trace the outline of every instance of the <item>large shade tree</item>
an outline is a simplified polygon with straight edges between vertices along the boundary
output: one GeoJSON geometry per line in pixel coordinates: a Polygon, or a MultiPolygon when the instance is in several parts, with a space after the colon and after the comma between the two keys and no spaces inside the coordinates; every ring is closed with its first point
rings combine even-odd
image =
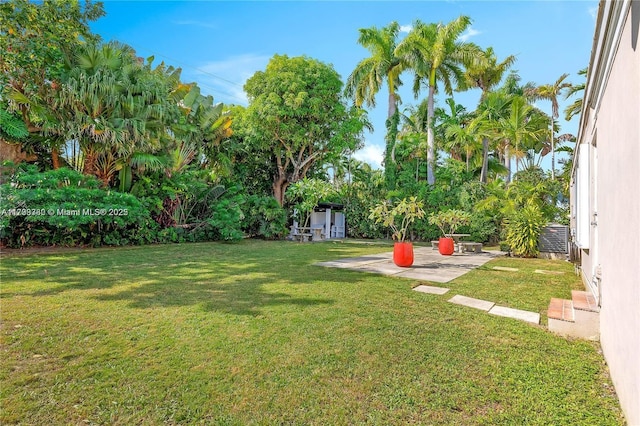
{"type": "Polygon", "coordinates": [[[348,96],[354,99],[356,106],[376,106],[375,97],[386,82],[388,93],[388,110],[386,123],[385,172],[385,178],[388,189],[395,185],[395,166],[392,154],[398,131],[399,118],[398,107],[400,100],[398,93],[398,89],[401,84],[400,75],[403,70],[402,63],[396,55],[397,40],[400,28],[398,22],[393,22],[383,28],[372,27],[359,30],[360,34],[357,42],[368,50],[371,56],[360,61],[347,79],[345,91],[348,96]]]}
{"type": "Polygon", "coordinates": [[[367,124],[362,110],[356,107],[348,108],[342,96],[342,83],[338,74],[331,66],[307,57],[289,57],[285,55],[275,55],[270,61],[265,71],[259,71],[248,80],[244,87],[249,99],[249,105],[243,117],[243,124],[246,137],[269,153],[275,165],[272,187],[274,197],[282,206],[286,189],[290,184],[303,179],[314,165],[330,161],[332,156],[339,156],[360,146],[363,128],[367,124]]]}
{"type": "Polygon", "coordinates": [[[415,22],[412,30],[405,39],[398,44],[395,53],[407,67],[414,71],[415,75],[413,89],[416,97],[422,87],[426,87],[428,91],[427,167],[427,180],[430,185],[435,184],[435,141],[433,124],[435,95],[437,88],[437,83],[441,82],[445,92],[451,96],[455,87],[463,87],[464,75],[464,68],[482,59],[482,51],[475,44],[461,41],[460,36],[471,24],[471,19],[465,15],[460,17],[446,24],[426,24],[420,21],[415,22]]]}
{"type": "Polygon", "coordinates": [[[52,100],[64,72],[64,58],[70,56],[77,47],[84,43],[97,41],[99,37],[91,32],[89,24],[105,14],[101,2],[69,0],[47,0],[40,2],[31,2],[27,0],[13,0],[8,2],[0,2],[0,109],[7,109],[18,113],[31,135],[22,140],[32,146],[37,144],[37,149],[50,152],[53,166],[57,168],[60,164],[57,148],[60,142],[59,138],[42,136],[43,127],[52,117],[52,100]]]}

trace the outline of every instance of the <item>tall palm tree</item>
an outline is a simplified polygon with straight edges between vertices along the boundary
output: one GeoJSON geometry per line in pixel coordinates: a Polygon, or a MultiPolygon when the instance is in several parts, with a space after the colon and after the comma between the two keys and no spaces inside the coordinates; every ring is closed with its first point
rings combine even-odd
{"type": "Polygon", "coordinates": [[[455,150],[464,154],[467,173],[470,169],[470,161],[472,154],[478,151],[482,146],[475,128],[469,124],[465,125],[456,124],[448,127],[445,132],[450,142],[448,146],[451,151],[455,150]]]}
{"type": "Polygon", "coordinates": [[[436,148],[444,149],[454,158],[458,160],[462,160],[462,154],[457,148],[458,144],[455,140],[452,132],[447,133],[449,128],[464,128],[468,126],[472,120],[472,114],[468,113],[462,105],[455,103],[454,99],[450,97],[445,100],[449,110],[439,107],[434,110],[434,132],[436,140],[436,148]]]}
{"type": "Polygon", "coordinates": [[[509,116],[499,120],[502,135],[508,143],[506,157],[507,167],[509,171],[507,182],[511,180],[510,153],[516,158],[516,172],[519,171],[519,160],[524,157],[529,148],[539,142],[547,133],[545,116],[539,113],[530,105],[526,101],[523,97],[515,96],[511,102],[509,116]]]}
{"type": "Polygon", "coordinates": [[[554,122],[559,116],[559,112],[558,97],[561,95],[563,91],[570,88],[571,84],[563,81],[570,75],[564,72],[553,84],[548,84],[537,87],[534,93],[534,97],[538,99],[543,99],[551,101],[552,107],[552,111],[550,123],[551,141],[551,172],[552,180],[555,179],[555,161],[554,126],[554,122]]]}
{"type": "Polygon", "coordinates": [[[419,20],[415,22],[412,30],[404,40],[397,45],[396,54],[415,74],[413,89],[416,97],[422,86],[426,86],[428,90],[427,172],[427,180],[430,185],[435,184],[435,141],[433,124],[434,112],[434,98],[438,81],[442,82],[445,91],[448,95],[452,95],[454,86],[462,87],[464,79],[463,67],[481,59],[481,50],[473,43],[462,42],[458,40],[460,36],[471,24],[471,19],[465,15],[460,17],[446,24],[425,24],[419,20]]]}
{"type": "MultiPolygon", "coordinates": [[[[583,96],[581,96],[577,99],[570,105],[565,108],[565,120],[569,121],[577,114],[581,113],[583,100],[583,96]]],[[[569,87],[565,93],[565,100],[572,96],[580,92],[584,91],[586,86],[586,82],[581,82],[583,83],[573,85],[573,84],[569,87]]],[[[578,75],[586,77],[587,72],[587,68],[584,68],[578,71],[578,75]]]]}
{"type": "MultiPolygon", "coordinates": [[[[501,81],[504,74],[516,61],[516,57],[512,55],[508,56],[500,63],[497,62],[497,57],[492,47],[488,47],[483,53],[484,60],[474,63],[467,67],[465,74],[465,86],[471,88],[478,88],[482,91],[480,102],[481,104],[491,90],[494,87],[501,81]]],[[[480,176],[480,182],[487,183],[489,140],[486,136],[482,138],[483,158],[480,176]]]]}
{"type": "MultiPolygon", "coordinates": [[[[475,128],[478,135],[482,137],[483,141],[487,141],[489,145],[497,148],[502,146],[503,149],[495,149],[497,159],[505,165],[505,171],[508,167],[508,152],[504,153],[504,148],[508,149],[504,136],[500,131],[500,120],[505,118],[509,115],[511,102],[514,96],[500,90],[489,92],[482,98],[477,108],[475,117],[470,124],[475,128]]],[[[485,157],[481,166],[481,174],[485,164],[485,157]]],[[[490,161],[487,157],[487,168],[490,161]]]]}
{"type": "Polygon", "coordinates": [[[346,81],[345,92],[348,96],[354,99],[356,106],[360,107],[364,104],[371,107],[375,106],[375,96],[381,89],[382,85],[386,83],[388,90],[388,113],[386,123],[385,178],[388,187],[395,185],[393,161],[391,155],[397,134],[399,121],[398,106],[400,100],[397,90],[401,84],[400,75],[404,68],[395,53],[400,26],[396,21],[383,28],[372,27],[359,30],[360,34],[357,42],[368,50],[371,56],[360,61],[346,81]]]}

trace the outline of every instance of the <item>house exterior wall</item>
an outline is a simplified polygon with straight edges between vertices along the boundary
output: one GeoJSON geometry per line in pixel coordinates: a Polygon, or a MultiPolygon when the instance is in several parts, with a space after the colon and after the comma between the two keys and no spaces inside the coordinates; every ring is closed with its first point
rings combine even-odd
{"type": "MultiPolygon", "coordinates": [[[[640,424],[640,319],[640,42],[637,35],[640,30],[640,2],[620,1],[601,1],[588,77],[578,141],[578,151],[589,149],[589,200],[591,217],[588,248],[582,249],[581,265],[587,289],[596,274],[600,274],[600,331],[602,348],[623,410],[629,424],[640,424]]],[[[579,168],[585,166],[585,157],[578,155],[573,159],[580,162],[574,169],[574,187],[580,177],[579,168]]],[[[575,191],[576,199],[571,203],[576,210],[580,204],[580,193],[575,191]]],[[[576,215],[572,214],[574,225],[577,229],[576,215]]]]}

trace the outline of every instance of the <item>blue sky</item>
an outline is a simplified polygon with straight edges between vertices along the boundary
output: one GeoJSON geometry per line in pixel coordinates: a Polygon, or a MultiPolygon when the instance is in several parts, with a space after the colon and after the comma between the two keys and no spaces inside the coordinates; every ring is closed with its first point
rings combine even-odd
{"type": "MultiPolygon", "coordinates": [[[[108,1],[104,4],[107,15],[92,25],[92,29],[107,41],[114,39],[130,45],[143,57],[155,56],[155,60],[183,68],[183,81],[197,81],[205,94],[212,94],[217,102],[247,104],[242,87],[244,83],[255,71],[263,70],[273,54],[305,55],[333,65],[344,81],[358,62],[367,56],[367,51],[357,44],[358,29],[373,26],[384,27],[394,20],[407,29],[416,18],[426,22],[448,22],[462,14],[470,16],[474,23],[464,37],[484,48],[492,45],[500,61],[509,54],[518,56],[514,69],[518,70],[523,82],[531,81],[537,84],[553,83],[562,73],[569,73],[571,82],[581,82],[576,71],[588,65],[597,9],[597,0],[571,1],[320,1],[108,1]]],[[[384,123],[386,115],[386,87],[378,96],[377,108],[370,109],[369,117],[376,130],[365,135],[365,147],[354,156],[379,167],[384,145],[384,123]]],[[[469,110],[475,109],[480,93],[475,91],[454,94],[455,99],[469,110]]],[[[401,92],[404,107],[417,103],[410,90],[412,76],[408,74],[403,77],[405,85],[401,92]]],[[[576,133],[578,117],[567,123],[561,118],[561,132],[576,133]]],[[[551,106],[549,102],[541,101],[537,105],[549,114],[551,106]]],[[[440,105],[444,103],[445,96],[442,92],[438,98],[440,105]]],[[[549,167],[548,157],[542,165],[549,167]]],[[[561,107],[570,102],[562,100],[561,107]]]]}

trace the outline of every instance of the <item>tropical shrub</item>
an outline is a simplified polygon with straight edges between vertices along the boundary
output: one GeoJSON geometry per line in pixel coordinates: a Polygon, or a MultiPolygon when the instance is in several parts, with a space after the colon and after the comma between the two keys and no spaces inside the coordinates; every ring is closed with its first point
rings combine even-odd
{"type": "Polygon", "coordinates": [[[11,183],[2,185],[0,189],[3,195],[0,201],[0,234],[7,245],[11,247],[20,247],[34,245],[62,245],[67,246],[84,245],[97,246],[105,244],[110,245],[139,244],[153,241],[155,225],[146,208],[132,195],[98,189],[99,183],[95,178],[84,176],[72,170],[66,169],[44,172],[38,172],[36,168],[30,167],[13,176],[11,183]]]}
{"type": "Polygon", "coordinates": [[[205,240],[214,240],[235,241],[240,240],[243,236],[241,229],[241,223],[244,217],[241,206],[244,202],[244,197],[240,194],[235,194],[231,192],[224,197],[218,200],[211,207],[211,215],[206,221],[211,230],[211,234],[206,234],[205,240]]]}
{"type": "Polygon", "coordinates": [[[458,228],[465,225],[469,225],[471,219],[471,215],[463,210],[456,209],[452,209],[430,214],[428,220],[430,224],[437,226],[445,237],[447,237],[455,233],[458,228]]]}
{"type": "Polygon", "coordinates": [[[494,243],[498,241],[498,229],[492,218],[486,216],[482,213],[478,212],[472,212],[470,215],[470,222],[468,226],[462,227],[460,230],[470,234],[470,240],[473,241],[487,243],[485,242],[494,243]]]}
{"type": "Polygon", "coordinates": [[[526,204],[523,208],[515,211],[505,219],[505,241],[514,255],[524,257],[536,257],[538,254],[538,243],[540,232],[547,222],[539,205],[532,202],[526,204]]]}
{"type": "Polygon", "coordinates": [[[408,235],[409,226],[418,219],[424,218],[425,214],[423,208],[423,203],[414,196],[409,198],[404,198],[394,204],[384,201],[373,207],[370,211],[369,219],[388,227],[392,230],[392,237],[394,241],[403,242],[408,239],[408,235]]]}
{"type": "Polygon", "coordinates": [[[497,218],[495,212],[488,210],[480,210],[475,208],[476,204],[486,198],[487,194],[486,185],[478,181],[474,180],[463,183],[459,195],[460,207],[471,214],[469,225],[461,227],[461,231],[469,233],[471,241],[484,242],[491,242],[496,243],[499,239],[499,225],[502,217],[497,218]]]}
{"type": "Polygon", "coordinates": [[[249,195],[243,207],[244,218],[242,222],[242,230],[250,236],[261,237],[267,239],[276,239],[280,238],[287,233],[287,213],[285,209],[280,206],[275,198],[270,196],[249,195]]]}
{"type": "Polygon", "coordinates": [[[294,207],[295,217],[302,226],[308,226],[311,214],[320,201],[324,200],[334,192],[332,186],[327,182],[317,179],[305,178],[290,185],[287,190],[286,195],[289,200],[295,203],[294,207]]]}
{"type": "Polygon", "coordinates": [[[384,238],[387,234],[386,228],[379,223],[369,220],[368,216],[370,211],[380,199],[373,198],[371,193],[362,188],[351,187],[346,192],[344,200],[344,212],[347,223],[347,235],[352,238],[384,238]]]}
{"type": "Polygon", "coordinates": [[[175,228],[175,231],[165,231],[158,233],[159,242],[187,242],[221,240],[239,240],[243,236],[241,222],[244,216],[241,207],[245,200],[235,187],[227,188],[209,181],[207,175],[201,170],[194,169],[182,171],[169,176],[161,173],[141,177],[132,188],[131,192],[139,197],[161,229],[175,228]]]}

